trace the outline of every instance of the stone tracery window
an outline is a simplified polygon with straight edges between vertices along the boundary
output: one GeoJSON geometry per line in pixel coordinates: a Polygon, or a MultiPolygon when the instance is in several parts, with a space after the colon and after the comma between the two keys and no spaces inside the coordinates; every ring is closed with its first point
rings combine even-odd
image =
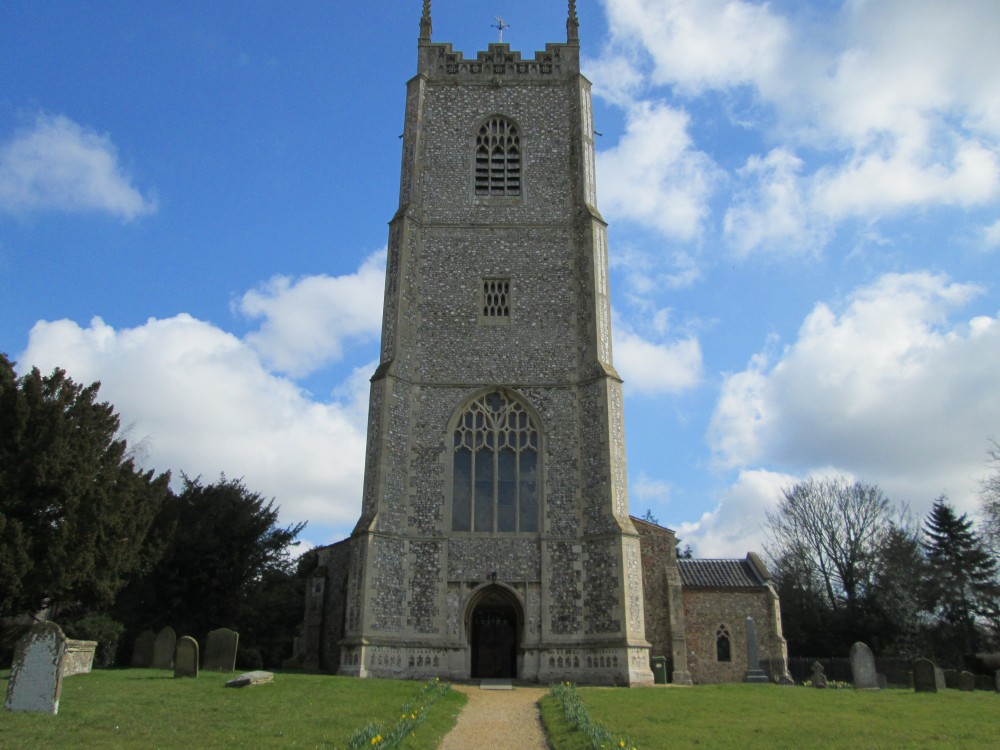
{"type": "Polygon", "coordinates": [[[454,433],[453,463],[452,530],[486,533],[501,532],[537,532],[539,523],[538,492],[539,436],[537,426],[523,406],[500,391],[493,391],[475,400],[460,417],[454,433]]]}
{"type": "Polygon", "coordinates": [[[520,136],[516,125],[503,116],[495,116],[488,119],[478,131],[476,139],[475,162],[475,195],[480,196],[519,196],[521,187],[521,151],[520,136]]]}
{"type": "Polygon", "coordinates": [[[716,634],[716,654],[718,662],[731,662],[731,641],[728,629],[725,624],[720,624],[716,634]]]}

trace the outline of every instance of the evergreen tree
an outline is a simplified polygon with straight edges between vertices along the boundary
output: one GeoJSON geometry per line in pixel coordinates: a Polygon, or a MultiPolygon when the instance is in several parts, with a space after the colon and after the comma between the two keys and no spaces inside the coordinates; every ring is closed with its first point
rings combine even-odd
{"type": "Polygon", "coordinates": [[[289,656],[291,635],[302,618],[302,596],[289,550],[306,523],[278,527],[278,510],[273,501],[247,488],[241,480],[221,478],[211,485],[185,476],[181,493],[168,497],[155,522],[151,538],[166,546],[157,564],[136,577],[120,597],[118,606],[119,618],[126,622],[132,634],[147,627],[157,629],[165,625],[202,640],[209,630],[226,626],[241,633],[240,650],[244,655],[255,649],[273,666],[280,656],[289,656]]]}
{"type": "Polygon", "coordinates": [[[99,382],[85,387],[75,383],[60,369],[45,377],[36,369],[18,379],[11,361],[0,354],[0,616],[33,613],[47,607],[93,612],[107,608],[132,572],[143,563],[145,536],[167,490],[170,475],[139,471],[128,456],[126,441],[118,437],[119,419],[110,404],[97,401],[99,382]]]}
{"type": "Polygon", "coordinates": [[[934,503],[924,525],[922,547],[928,564],[924,589],[927,608],[934,618],[932,633],[938,655],[957,665],[961,656],[980,650],[987,644],[981,624],[983,619],[996,620],[999,590],[996,578],[996,563],[973,528],[973,522],[964,515],[958,516],[942,495],[934,503]]]}

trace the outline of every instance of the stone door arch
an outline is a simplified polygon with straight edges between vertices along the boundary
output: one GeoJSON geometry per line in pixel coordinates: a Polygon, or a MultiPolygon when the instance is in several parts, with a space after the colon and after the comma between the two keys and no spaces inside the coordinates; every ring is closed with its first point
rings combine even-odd
{"type": "Polygon", "coordinates": [[[523,629],[523,610],[516,596],[504,587],[494,584],[483,589],[471,600],[467,610],[466,623],[470,649],[470,677],[474,679],[505,678],[517,678],[518,658],[523,629]]]}

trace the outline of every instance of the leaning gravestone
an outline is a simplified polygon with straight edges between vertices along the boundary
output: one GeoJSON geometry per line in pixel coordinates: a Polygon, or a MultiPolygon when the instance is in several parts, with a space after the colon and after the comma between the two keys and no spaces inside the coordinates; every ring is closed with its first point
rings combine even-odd
{"type": "Polygon", "coordinates": [[[176,645],[176,635],[172,627],[166,626],[157,635],[155,640],[153,654],[152,668],[157,669],[172,669],[174,652],[176,645]]]}
{"type": "Polygon", "coordinates": [[[153,662],[154,649],[156,634],[151,630],[144,630],[135,639],[130,663],[132,667],[141,668],[149,668],[153,662]]]}
{"type": "Polygon", "coordinates": [[[66,638],[57,624],[49,622],[34,624],[16,644],[6,696],[5,708],[12,711],[24,711],[57,714],[62,683],[66,638]]]}
{"type": "Polygon", "coordinates": [[[879,689],[873,654],[867,645],[861,642],[857,642],[851,647],[849,656],[854,685],[855,689],[868,689],[875,690],[879,689]]]}
{"type": "Polygon", "coordinates": [[[967,671],[963,671],[959,673],[958,686],[961,691],[975,691],[975,675],[972,673],[967,671]]]}
{"type": "Polygon", "coordinates": [[[938,688],[935,673],[937,669],[931,661],[924,658],[914,660],[912,672],[915,692],[929,692],[936,693],[938,688]]]}
{"type": "Polygon", "coordinates": [[[813,688],[824,689],[828,687],[828,682],[824,668],[820,662],[816,661],[811,665],[812,673],[810,680],[813,688]]]}
{"type": "Polygon", "coordinates": [[[197,641],[193,638],[189,636],[183,636],[177,640],[174,656],[174,677],[198,677],[199,663],[199,649],[197,641]]]}
{"type": "Polygon", "coordinates": [[[947,688],[952,689],[958,689],[959,685],[959,674],[958,670],[952,669],[945,669],[944,672],[945,683],[947,688]]]}
{"type": "Polygon", "coordinates": [[[235,670],[235,666],[239,635],[236,631],[225,628],[209,631],[207,638],[203,668],[208,671],[231,672],[235,670]]]}
{"type": "Polygon", "coordinates": [[[274,674],[270,672],[257,670],[245,673],[226,682],[225,687],[239,688],[267,684],[273,682],[274,674]]]}
{"type": "Polygon", "coordinates": [[[765,672],[760,669],[758,650],[754,621],[752,617],[746,617],[746,624],[747,646],[747,671],[743,681],[746,683],[764,683],[768,682],[768,678],[765,672]]]}

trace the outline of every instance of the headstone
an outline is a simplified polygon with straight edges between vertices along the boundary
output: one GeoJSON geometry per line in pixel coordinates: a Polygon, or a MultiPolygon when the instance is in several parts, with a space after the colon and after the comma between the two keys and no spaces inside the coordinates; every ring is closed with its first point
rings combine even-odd
{"type": "Polygon", "coordinates": [[[959,689],[963,691],[975,691],[975,677],[973,673],[966,671],[960,672],[958,681],[959,689]]]}
{"type": "Polygon", "coordinates": [[[22,711],[57,714],[62,682],[66,638],[57,624],[43,621],[34,625],[16,644],[6,696],[5,708],[12,711],[22,711]]]}
{"type": "Polygon", "coordinates": [[[820,662],[816,661],[811,665],[812,673],[810,680],[813,687],[820,689],[824,689],[828,687],[828,682],[824,668],[820,662]]]}
{"type": "Polygon", "coordinates": [[[914,661],[912,670],[914,687],[915,692],[929,692],[936,693],[938,689],[935,674],[938,670],[929,659],[922,658],[914,661]]]}
{"type": "Polygon", "coordinates": [[[156,634],[151,630],[144,630],[135,639],[130,663],[132,667],[139,668],[150,668],[153,662],[154,648],[156,634]]]}
{"type": "Polygon", "coordinates": [[[747,671],[743,681],[750,683],[764,683],[768,682],[768,678],[765,672],[760,669],[758,647],[755,631],[754,621],[752,617],[746,617],[746,624],[747,646],[747,671]]]}
{"type": "Polygon", "coordinates": [[[976,674],[975,677],[975,686],[976,690],[981,690],[990,691],[994,689],[994,678],[988,675],[976,674]]]}
{"type": "Polygon", "coordinates": [[[997,670],[994,675],[995,681],[995,688],[997,692],[1000,692],[1000,670],[997,670]]]}
{"type": "Polygon", "coordinates": [[[938,691],[944,691],[947,687],[944,672],[942,668],[935,666],[934,670],[935,678],[935,683],[938,691]]]}
{"type": "Polygon", "coordinates": [[[208,671],[231,672],[235,670],[235,666],[239,635],[236,631],[225,628],[209,631],[207,638],[203,668],[208,671]]]}
{"type": "Polygon", "coordinates": [[[89,640],[66,639],[66,644],[64,661],[63,676],[67,677],[80,674],[86,674],[91,672],[98,642],[89,640]]]}
{"type": "Polygon", "coordinates": [[[861,642],[857,642],[851,646],[849,657],[854,686],[857,689],[866,689],[875,690],[879,689],[873,654],[867,645],[861,642]]]}
{"type": "Polygon", "coordinates": [[[157,635],[154,643],[153,658],[151,667],[155,669],[172,669],[173,665],[173,657],[176,644],[176,635],[173,629],[168,626],[162,629],[157,635]]]}
{"type": "Polygon", "coordinates": [[[273,673],[265,671],[252,671],[240,675],[226,682],[224,687],[242,687],[253,686],[272,682],[274,677],[273,673]]]}
{"type": "Polygon", "coordinates": [[[959,686],[958,681],[958,670],[952,669],[945,669],[944,672],[945,683],[947,688],[952,689],[958,689],[959,686]]]}
{"type": "Polygon", "coordinates": [[[197,641],[193,638],[189,636],[183,636],[177,640],[174,656],[174,677],[198,677],[199,663],[199,649],[197,641]]]}
{"type": "Polygon", "coordinates": [[[886,676],[882,673],[876,673],[876,681],[878,689],[884,690],[888,688],[888,682],[886,676]]]}

